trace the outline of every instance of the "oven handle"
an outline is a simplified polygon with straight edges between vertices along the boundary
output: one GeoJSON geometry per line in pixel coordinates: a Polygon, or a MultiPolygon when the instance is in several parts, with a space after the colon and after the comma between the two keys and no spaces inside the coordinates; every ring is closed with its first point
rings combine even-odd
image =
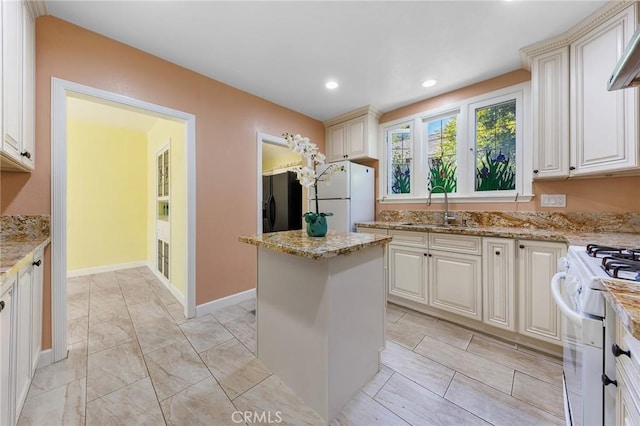
{"type": "Polygon", "coordinates": [[[565,280],[566,276],[566,272],[558,272],[552,277],[551,284],[551,289],[553,297],[557,305],[563,314],[572,322],[578,325],[582,325],[582,316],[577,313],[568,305],[564,299],[561,294],[560,287],[560,281],[565,280]]]}

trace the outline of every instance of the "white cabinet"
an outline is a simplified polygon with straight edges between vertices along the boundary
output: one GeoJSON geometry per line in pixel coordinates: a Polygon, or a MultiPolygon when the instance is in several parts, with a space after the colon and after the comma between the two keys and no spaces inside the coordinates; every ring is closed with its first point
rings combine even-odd
{"type": "Polygon", "coordinates": [[[379,114],[370,107],[365,107],[328,121],[324,123],[326,127],[326,152],[327,162],[332,162],[346,160],[377,159],[377,131],[379,114]]]}
{"type": "Polygon", "coordinates": [[[551,294],[550,285],[551,279],[557,271],[557,264],[559,259],[566,254],[566,245],[562,243],[535,241],[526,241],[520,240],[517,256],[519,301],[518,305],[519,315],[519,333],[556,344],[561,342],[560,329],[561,314],[551,294]]]}
{"type": "MultiPolygon", "coordinates": [[[[384,250],[384,256],[383,261],[384,265],[384,269],[385,293],[386,295],[389,291],[389,270],[388,249],[388,245],[385,245],[384,250]]],[[[381,235],[388,235],[388,231],[386,229],[382,229],[363,227],[357,227],[356,231],[359,233],[365,233],[381,235]]]]}
{"type": "Polygon", "coordinates": [[[616,344],[622,350],[615,359],[617,387],[616,390],[616,425],[623,426],[640,425],[640,362],[637,356],[640,352],[640,342],[629,333],[618,317],[616,320],[616,344]],[[623,351],[628,351],[628,356],[623,351]]]}
{"type": "Polygon", "coordinates": [[[30,1],[22,1],[2,0],[2,115],[1,166],[2,170],[30,171],[34,168],[35,104],[35,15],[30,1]]]}
{"type": "Polygon", "coordinates": [[[534,159],[533,170],[534,176],[538,178],[549,177],[564,177],[569,175],[569,48],[565,46],[533,58],[531,68],[531,75],[533,111],[533,151],[534,159]]]}
{"type": "Polygon", "coordinates": [[[512,331],[516,329],[515,309],[516,305],[515,274],[515,240],[500,238],[483,238],[483,321],[490,325],[512,331]]]}
{"type": "Polygon", "coordinates": [[[32,375],[31,351],[32,335],[32,284],[33,266],[31,263],[19,271],[17,285],[17,308],[16,317],[17,321],[16,326],[17,331],[16,338],[16,402],[15,400],[16,407],[15,412],[19,414],[26,397],[32,375]]]}
{"type": "Polygon", "coordinates": [[[44,269],[43,265],[44,259],[44,247],[40,246],[34,253],[31,298],[31,349],[31,371],[34,372],[37,367],[40,353],[42,349],[42,332],[43,310],[43,293],[44,269]]]}
{"type": "Polygon", "coordinates": [[[611,14],[611,18],[585,21],[574,29],[558,38],[522,49],[531,57],[534,155],[533,172],[535,178],[557,178],[570,176],[601,175],[633,171],[637,171],[640,164],[638,157],[638,135],[636,126],[638,109],[638,89],[628,89],[608,92],[607,82],[626,45],[634,33],[637,23],[637,3],[631,2],[607,5],[603,16],[611,14]]]}
{"type": "Polygon", "coordinates": [[[636,23],[636,6],[634,5],[621,12],[572,43],[570,48],[571,64],[570,83],[571,139],[571,166],[576,168],[571,174],[580,175],[629,169],[637,166],[638,145],[636,126],[638,107],[638,89],[631,89],[612,91],[607,91],[607,82],[627,43],[635,31],[636,23]]]}
{"type": "Polygon", "coordinates": [[[401,297],[406,299],[425,304],[427,302],[426,285],[426,271],[427,263],[426,256],[427,254],[424,248],[401,245],[391,243],[388,246],[389,268],[389,294],[401,297]]]}
{"type": "Polygon", "coordinates": [[[462,254],[453,252],[429,250],[429,305],[433,307],[478,320],[482,319],[482,301],[481,256],[462,254]]]}
{"type": "Polygon", "coordinates": [[[2,289],[0,296],[0,425],[12,425],[14,416],[14,388],[13,375],[15,359],[13,353],[15,333],[14,328],[14,316],[15,310],[13,306],[15,302],[15,284],[18,276],[14,276],[2,285],[2,289]]]}

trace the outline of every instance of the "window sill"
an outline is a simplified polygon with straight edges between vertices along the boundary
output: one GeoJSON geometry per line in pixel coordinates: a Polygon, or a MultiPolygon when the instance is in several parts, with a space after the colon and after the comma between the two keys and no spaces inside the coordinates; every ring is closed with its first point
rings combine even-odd
{"type": "MultiPolygon", "coordinates": [[[[463,196],[449,195],[447,200],[451,203],[503,203],[514,202],[521,203],[530,202],[535,195],[534,194],[520,195],[508,194],[510,195],[477,196],[463,196]]],[[[426,204],[427,198],[414,197],[410,198],[388,198],[384,197],[377,200],[380,204],[426,204]]],[[[444,197],[440,194],[434,194],[432,198],[432,203],[444,203],[444,197]]]]}

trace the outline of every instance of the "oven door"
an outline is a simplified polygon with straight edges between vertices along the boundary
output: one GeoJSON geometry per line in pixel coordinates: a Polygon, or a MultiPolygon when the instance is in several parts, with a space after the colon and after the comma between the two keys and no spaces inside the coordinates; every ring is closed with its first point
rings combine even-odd
{"type": "Polygon", "coordinates": [[[576,426],[586,424],[601,424],[603,416],[603,387],[601,381],[603,358],[603,346],[604,330],[602,320],[592,316],[578,313],[564,284],[568,281],[575,290],[575,283],[570,283],[575,277],[567,277],[563,271],[553,277],[551,285],[552,293],[555,301],[563,315],[562,328],[563,350],[563,380],[565,411],[565,420],[567,425],[576,426]]]}

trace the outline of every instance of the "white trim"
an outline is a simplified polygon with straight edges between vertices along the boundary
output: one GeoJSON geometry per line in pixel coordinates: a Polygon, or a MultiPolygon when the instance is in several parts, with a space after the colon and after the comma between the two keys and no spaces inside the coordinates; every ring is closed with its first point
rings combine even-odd
{"type": "Polygon", "coordinates": [[[257,132],[256,142],[257,146],[257,181],[256,185],[257,191],[257,210],[256,217],[257,219],[256,234],[262,234],[263,229],[262,210],[262,143],[267,143],[288,148],[284,138],[275,136],[261,132],[257,132]]]}
{"type": "MultiPolygon", "coordinates": [[[[534,194],[516,195],[512,194],[486,197],[466,197],[464,196],[454,197],[449,193],[448,198],[449,203],[507,203],[512,202],[517,203],[530,202],[535,196],[534,194]]],[[[381,204],[426,204],[427,198],[415,197],[417,198],[378,198],[377,201],[381,204]]],[[[433,194],[432,204],[444,203],[444,196],[441,194],[433,194]]]]}
{"type": "Polygon", "coordinates": [[[72,270],[67,270],[67,277],[69,278],[89,275],[126,269],[136,268],[146,266],[148,265],[148,261],[144,260],[143,261],[139,261],[117,264],[105,265],[87,268],[72,270]]]}
{"type": "Polygon", "coordinates": [[[187,270],[185,316],[190,318],[195,316],[196,268],[196,237],[195,230],[196,214],[195,210],[196,178],[196,163],[195,159],[196,143],[196,117],[192,114],[76,83],[52,77],[51,82],[51,162],[52,174],[51,178],[52,204],[51,210],[52,232],[52,341],[53,361],[57,362],[65,358],[67,353],[66,308],[66,252],[67,246],[66,237],[67,233],[66,220],[66,177],[67,169],[66,142],[67,138],[66,129],[66,97],[70,93],[93,97],[135,108],[146,110],[155,115],[162,115],[169,119],[184,122],[185,126],[187,185],[187,220],[185,232],[187,232],[187,270]]]}
{"type": "Polygon", "coordinates": [[[226,307],[250,300],[256,297],[256,289],[251,289],[242,292],[211,301],[196,307],[196,317],[200,317],[204,315],[216,312],[226,307]]]}
{"type": "Polygon", "coordinates": [[[165,287],[184,307],[185,304],[185,296],[181,293],[172,285],[170,283],[157,269],[150,261],[146,261],[144,266],[146,266],[159,280],[165,287]]]}
{"type": "Polygon", "coordinates": [[[47,349],[42,351],[41,351],[39,355],[38,365],[37,365],[36,369],[38,369],[51,365],[53,362],[53,353],[52,349],[47,349]]]}

